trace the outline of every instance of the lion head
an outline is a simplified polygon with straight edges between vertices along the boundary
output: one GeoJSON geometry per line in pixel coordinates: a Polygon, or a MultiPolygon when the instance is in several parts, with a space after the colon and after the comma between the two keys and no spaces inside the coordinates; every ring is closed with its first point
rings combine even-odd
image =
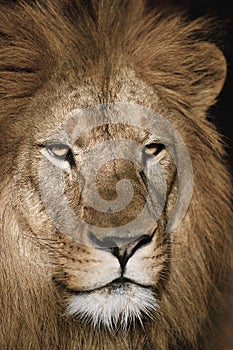
{"type": "Polygon", "coordinates": [[[47,1],[10,3],[0,5],[0,80],[1,138],[0,142],[1,258],[1,349],[173,349],[197,348],[197,342],[204,347],[211,337],[210,326],[217,327],[216,319],[222,307],[221,301],[230,263],[231,238],[230,233],[230,201],[231,183],[225,160],[221,137],[206,117],[208,109],[215,101],[222,88],[226,74],[226,64],[222,53],[215,45],[207,40],[207,31],[210,21],[199,19],[190,23],[177,14],[148,13],[141,1],[92,1],[88,2],[51,0],[47,1]]]}

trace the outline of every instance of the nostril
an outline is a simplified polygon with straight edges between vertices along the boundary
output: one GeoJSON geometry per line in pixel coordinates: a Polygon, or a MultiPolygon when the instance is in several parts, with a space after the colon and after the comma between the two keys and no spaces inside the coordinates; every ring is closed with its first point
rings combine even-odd
{"type": "Polygon", "coordinates": [[[90,240],[97,248],[109,250],[108,249],[116,248],[117,246],[116,242],[110,237],[104,237],[102,240],[98,238],[91,232],[90,234],[89,232],[89,238],[90,240]]]}
{"type": "Polygon", "coordinates": [[[116,248],[112,250],[112,254],[116,256],[118,259],[123,270],[128,261],[137,250],[143,246],[151,241],[152,237],[153,236],[143,235],[138,238],[134,240],[134,241],[124,245],[118,245],[118,248],[116,248]]]}
{"type": "Polygon", "coordinates": [[[134,239],[134,241],[129,242],[129,239],[123,239],[119,237],[105,237],[105,238],[101,240],[96,237],[93,233],[89,234],[90,239],[92,242],[97,248],[102,249],[109,251],[115,256],[116,256],[119,261],[122,268],[123,269],[130,257],[140,248],[148,243],[152,240],[153,235],[149,236],[150,235],[143,235],[134,239]]]}
{"type": "Polygon", "coordinates": [[[153,237],[151,237],[147,235],[143,235],[141,236],[132,242],[125,245],[119,246],[119,249],[120,253],[126,253],[129,257],[133,255],[136,250],[137,250],[144,245],[150,242],[152,238],[153,237]]]}
{"type": "Polygon", "coordinates": [[[132,243],[136,243],[135,244],[132,249],[132,254],[141,247],[145,245],[151,241],[153,236],[146,235],[142,235],[139,239],[132,243]]]}

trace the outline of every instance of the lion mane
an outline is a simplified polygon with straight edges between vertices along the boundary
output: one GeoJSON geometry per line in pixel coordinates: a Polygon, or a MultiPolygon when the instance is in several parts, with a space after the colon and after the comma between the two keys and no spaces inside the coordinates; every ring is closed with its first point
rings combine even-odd
{"type": "MultiPolygon", "coordinates": [[[[0,233],[0,344],[1,350],[108,349],[214,349],[216,345],[214,338],[221,330],[219,325],[225,317],[224,313],[231,262],[232,240],[231,181],[225,158],[225,153],[222,138],[206,117],[209,107],[215,103],[226,77],[226,63],[221,51],[210,41],[212,22],[208,19],[198,19],[189,23],[182,15],[148,10],[142,1],[78,1],[39,0],[35,1],[13,1],[0,3],[0,233]],[[38,106],[44,102],[43,96],[59,89],[65,81],[69,86],[70,72],[75,72],[80,79],[80,85],[91,77],[100,103],[114,102],[114,92],[119,88],[111,83],[112,76],[117,76],[121,69],[129,69],[155,92],[163,115],[172,114],[175,125],[185,142],[191,157],[194,174],[194,185],[191,203],[184,219],[170,236],[169,259],[166,275],[162,276],[159,287],[161,295],[159,310],[154,317],[126,329],[117,329],[113,333],[103,327],[95,328],[88,322],[84,322],[66,315],[62,290],[54,281],[50,269],[51,252],[46,249],[50,241],[37,241],[30,223],[29,213],[20,214],[20,201],[16,201],[19,184],[18,176],[26,163],[32,162],[32,153],[25,151],[25,145],[30,149],[31,124],[36,128],[44,128],[26,111],[29,105],[38,106]]],[[[127,76],[117,84],[128,87],[127,76]]],[[[90,105],[84,91],[82,98],[85,106],[90,105]]],[[[32,197],[29,204],[36,209],[36,204],[32,197]]],[[[140,95],[140,90],[135,89],[135,95],[140,95]]],[[[33,181],[29,176],[23,181],[33,181]]]]}

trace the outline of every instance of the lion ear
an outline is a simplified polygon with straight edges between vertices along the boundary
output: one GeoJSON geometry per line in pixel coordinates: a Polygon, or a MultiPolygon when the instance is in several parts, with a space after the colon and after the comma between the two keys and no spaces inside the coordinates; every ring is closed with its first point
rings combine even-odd
{"type": "Polygon", "coordinates": [[[222,52],[215,44],[206,42],[200,45],[199,51],[200,57],[199,64],[196,71],[198,78],[193,85],[196,95],[196,99],[195,104],[198,109],[202,110],[206,110],[216,102],[216,99],[223,87],[226,78],[227,70],[227,65],[226,60],[222,52]]]}

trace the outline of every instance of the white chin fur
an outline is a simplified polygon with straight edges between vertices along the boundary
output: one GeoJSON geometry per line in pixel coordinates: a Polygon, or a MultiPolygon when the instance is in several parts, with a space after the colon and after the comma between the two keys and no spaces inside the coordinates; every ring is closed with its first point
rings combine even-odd
{"type": "Polygon", "coordinates": [[[71,297],[68,302],[68,315],[79,315],[81,318],[91,322],[96,327],[102,325],[112,331],[119,327],[125,329],[137,319],[142,323],[141,316],[145,314],[150,317],[153,318],[157,309],[157,301],[152,291],[148,289],[132,284],[125,284],[127,285],[112,287],[103,287],[103,288],[92,292],[82,293],[71,297]]]}

